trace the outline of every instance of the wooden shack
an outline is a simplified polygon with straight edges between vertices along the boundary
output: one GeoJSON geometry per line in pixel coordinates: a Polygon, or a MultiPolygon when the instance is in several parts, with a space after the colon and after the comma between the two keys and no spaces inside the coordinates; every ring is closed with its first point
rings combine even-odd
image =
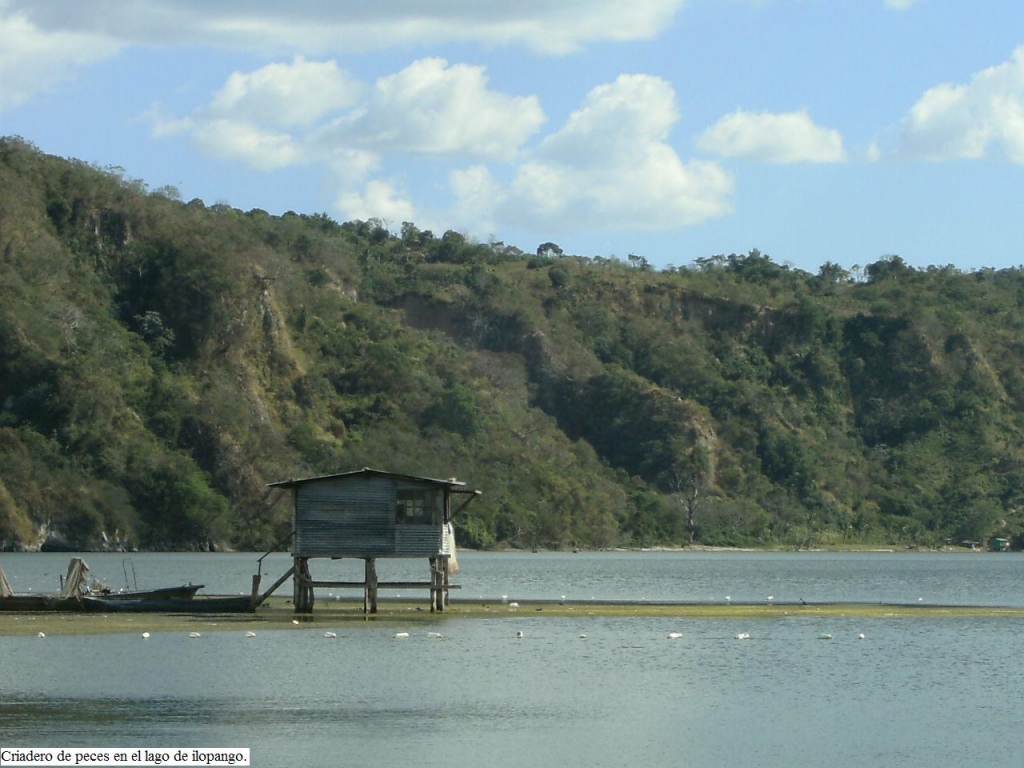
{"type": "Polygon", "coordinates": [[[429,589],[431,611],[443,611],[448,599],[454,542],[452,517],[479,494],[454,478],[435,479],[365,468],[345,473],[272,483],[271,487],[291,490],[293,499],[293,564],[294,606],[297,613],[312,613],[316,588],[361,588],[364,593],[364,611],[376,613],[378,589],[429,589]],[[379,582],[376,573],[376,558],[412,558],[425,557],[430,563],[430,580],[419,582],[379,582]],[[318,581],[310,573],[310,560],[316,558],[358,558],[364,560],[364,580],[360,582],[318,581]]]}

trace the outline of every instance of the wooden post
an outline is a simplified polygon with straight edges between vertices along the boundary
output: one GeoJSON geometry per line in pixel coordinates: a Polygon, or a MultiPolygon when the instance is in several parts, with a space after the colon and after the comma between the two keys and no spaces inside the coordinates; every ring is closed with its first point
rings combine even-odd
{"type": "Polygon", "coordinates": [[[431,612],[443,612],[444,608],[444,595],[442,569],[443,558],[439,557],[430,558],[431,580],[430,594],[431,602],[431,612]]]}
{"type": "Polygon", "coordinates": [[[293,592],[295,609],[295,613],[312,613],[315,598],[313,588],[310,583],[312,581],[308,564],[308,558],[295,558],[294,588],[293,592]]]}
{"type": "Polygon", "coordinates": [[[443,595],[443,603],[445,607],[450,606],[450,581],[449,558],[447,555],[442,561],[442,565],[443,595]]]}
{"type": "Polygon", "coordinates": [[[261,581],[261,573],[257,573],[252,576],[252,586],[250,598],[250,606],[253,610],[261,601],[259,599],[259,589],[261,581]]]}
{"type": "Polygon", "coordinates": [[[377,614],[378,580],[375,564],[375,558],[364,558],[365,567],[364,571],[365,575],[364,600],[364,613],[377,614]]]}
{"type": "Polygon", "coordinates": [[[430,576],[430,609],[433,614],[437,609],[437,588],[436,558],[429,558],[430,576]]]}

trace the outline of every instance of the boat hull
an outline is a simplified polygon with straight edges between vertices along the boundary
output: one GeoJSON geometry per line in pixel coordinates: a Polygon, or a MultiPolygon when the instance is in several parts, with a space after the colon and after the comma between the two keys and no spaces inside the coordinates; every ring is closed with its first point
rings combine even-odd
{"type": "Polygon", "coordinates": [[[84,608],[78,597],[62,597],[58,595],[47,595],[17,594],[0,597],[0,611],[5,612],[82,612],[84,608]]]}
{"type": "Polygon", "coordinates": [[[114,599],[97,596],[82,596],[81,601],[84,611],[90,613],[183,613],[198,614],[221,613],[253,613],[250,596],[204,596],[192,598],[163,598],[129,599],[121,597],[114,599]]]}

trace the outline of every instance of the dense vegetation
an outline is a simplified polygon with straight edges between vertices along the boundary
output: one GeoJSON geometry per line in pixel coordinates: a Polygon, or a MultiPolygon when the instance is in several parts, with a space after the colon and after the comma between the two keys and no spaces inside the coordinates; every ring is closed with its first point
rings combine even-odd
{"type": "Polygon", "coordinates": [[[267,547],[289,531],[289,508],[266,483],[369,466],[434,477],[457,476],[485,492],[457,522],[462,545],[543,547],[682,544],[814,546],[847,543],[929,544],[1024,532],[1024,270],[913,269],[893,255],[850,273],[828,261],[814,275],[775,263],[759,251],[698,259],[693,265],[656,271],[639,255],[624,260],[570,256],[549,242],[528,253],[499,242],[474,243],[452,230],[439,236],[404,222],[396,235],[378,221],[337,223],[325,215],[270,214],[179,200],[175,189],[150,190],[117,171],[44,155],[19,138],[0,139],[0,547],[36,546],[49,537],[81,546],[267,547]]]}

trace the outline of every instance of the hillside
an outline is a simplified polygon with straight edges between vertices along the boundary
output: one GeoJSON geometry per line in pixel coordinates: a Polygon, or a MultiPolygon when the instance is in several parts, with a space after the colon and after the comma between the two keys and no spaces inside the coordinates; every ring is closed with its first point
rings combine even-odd
{"type": "Polygon", "coordinates": [[[459,542],[467,546],[596,547],[686,543],[805,546],[848,543],[929,544],[1024,533],[1024,270],[970,272],[939,266],[917,271],[891,255],[851,274],[826,259],[817,275],[782,266],[758,251],[699,259],[691,266],[654,271],[640,255],[625,260],[568,256],[553,242],[524,251],[501,243],[477,244],[452,231],[437,235],[407,222],[393,235],[380,221],[337,223],[325,215],[272,214],[181,201],[173,188],[153,191],[113,170],[44,155],[20,138],[0,139],[0,548],[38,547],[46,540],[78,547],[265,548],[288,534],[290,509],[266,483],[366,466],[435,477],[456,476],[484,492],[457,523],[459,542]]]}

